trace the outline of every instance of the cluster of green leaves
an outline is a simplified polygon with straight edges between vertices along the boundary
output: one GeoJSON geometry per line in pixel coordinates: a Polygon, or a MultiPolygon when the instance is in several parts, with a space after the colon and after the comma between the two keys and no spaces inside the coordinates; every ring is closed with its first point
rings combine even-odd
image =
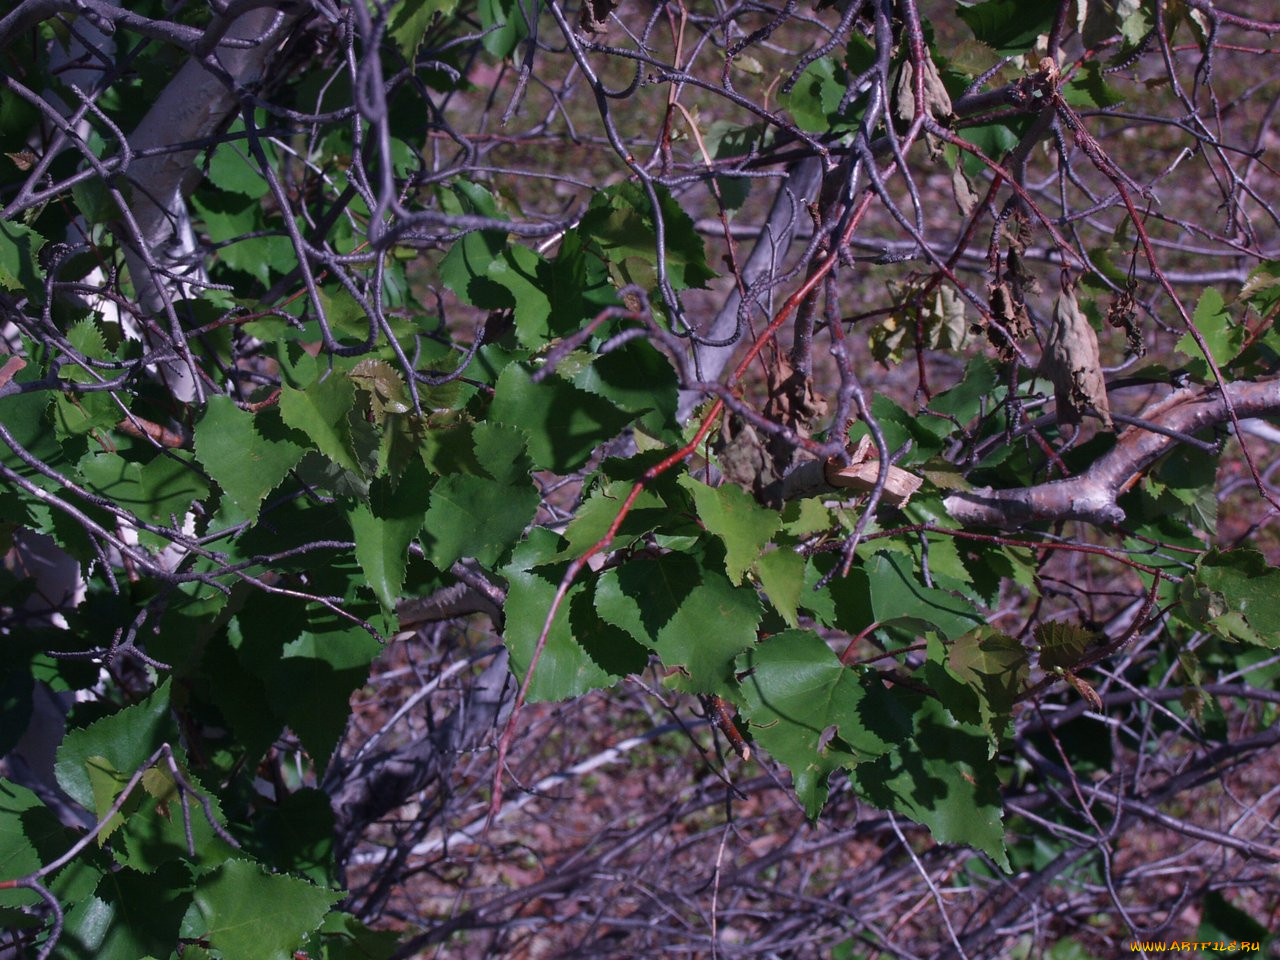
{"type": "MultiPolygon", "coordinates": [[[[56,772],[59,786],[103,825],[89,849],[42,881],[67,913],[58,956],[123,958],[168,957],[182,941],[182,957],[243,956],[290,960],[299,946],[315,957],[387,957],[396,938],[366,930],[355,918],[331,909],[343,895],[329,883],[326,820],[332,822],[327,799],[316,790],[299,790],[260,820],[257,830],[234,846],[223,839],[221,802],[190,768],[191,758],[179,747],[172,748],[178,776],[164,761],[147,765],[162,744],[177,744],[179,738],[173,710],[174,683],[167,680],[146,698],[68,733],[57,752],[56,772]]],[[[0,782],[0,846],[6,876],[27,876],[64,853],[78,838],[29,789],[0,782]]],[[[0,921],[11,931],[31,929],[35,920],[23,909],[41,902],[36,892],[23,888],[0,891],[0,921]]]]}
{"type": "MultiPolygon", "coordinates": [[[[152,698],[166,718],[171,706],[201,732],[201,773],[209,783],[233,785],[219,797],[245,849],[273,867],[299,872],[297,859],[271,860],[267,851],[299,846],[318,854],[310,879],[332,882],[327,850],[333,819],[313,791],[295,790],[264,817],[241,770],[252,770],[286,727],[296,735],[317,772],[323,770],[346,726],[348,700],[396,624],[397,599],[444,584],[455,561],[467,557],[512,580],[511,609],[543,602],[536,586],[556,538],[525,537],[542,501],[534,472],[570,473],[583,467],[596,447],[632,425],[674,441],[675,377],[669,362],[643,339],[598,357],[589,347],[562,357],[552,375],[535,379],[545,347],[618,301],[606,267],[643,272],[648,218],[639,195],[625,188],[600,194],[598,216],[587,219],[550,260],[495,231],[468,234],[439,262],[439,275],[462,301],[514,313],[512,333],[478,351],[463,380],[444,377],[460,356],[451,343],[422,337],[429,328],[408,322],[392,334],[418,344],[420,362],[441,368],[438,385],[408,384],[389,341],[361,356],[318,355],[319,319],[307,313],[244,323],[244,333],[261,341],[279,372],[280,388],[243,399],[216,395],[192,410],[191,449],[161,449],[121,428],[131,417],[158,420],[159,392],[78,392],[75,387],[102,381],[101,370],[137,358],[139,347],[97,316],[69,316],[65,343],[24,343],[28,364],[19,383],[61,374],[62,391],[33,390],[4,400],[0,416],[28,459],[8,449],[2,461],[32,485],[5,495],[5,527],[43,530],[88,568],[97,550],[76,518],[45,502],[44,491],[66,494],[71,485],[152,526],[138,533],[144,549],[160,549],[185,526],[200,535],[226,531],[178,562],[179,583],[159,587],[145,578],[117,593],[96,581],[85,604],[69,613],[79,650],[105,647],[149,605],[162,612],[145,648],[183,684],[180,699],[152,698]],[[99,362],[97,368],[63,363],[68,355],[99,362]],[[32,467],[31,456],[58,472],[32,467]]],[[[93,685],[77,661],[49,657],[44,636],[5,652],[6,688],[28,705],[36,678],[68,693],[93,685]]],[[[87,808],[100,813],[157,741],[123,726],[141,707],[135,704],[101,720],[131,752],[88,769],[105,778],[87,808]]],[[[179,825],[170,797],[129,804],[108,848],[179,825]]],[[[342,342],[363,342],[369,323],[349,293],[335,283],[320,290],[329,329],[342,342]]],[[[217,903],[200,913],[175,909],[184,938],[207,939],[227,956],[240,955],[233,936],[219,934],[217,903]],[[192,931],[208,916],[210,936],[192,931]]],[[[673,205],[667,222],[694,242],[686,265],[668,275],[679,288],[710,276],[691,224],[673,205]]],[[[39,279],[38,235],[24,228],[10,230],[3,251],[39,279]]],[[[499,215],[492,197],[475,184],[459,183],[443,202],[499,215]]],[[[204,876],[233,854],[201,842],[186,867],[204,876]]],[[[114,530],[116,518],[102,506],[71,497],[102,530],[114,530]]],[[[19,739],[30,715],[7,716],[9,744],[19,739]]],[[[210,174],[236,184],[232,168],[213,163],[210,174]]],[[[217,266],[230,277],[243,269],[234,255],[217,266]]],[[[115,863],[133,870],[140,865],[126,847],[115,863]]],[[[170,877],[202,903],[202,887],[170,877]]],[[[62,902],[93,904],[59,887],[62,902]]],[[[78,803],[91,796],[87,788],[69,792],[78,803]]],[[[171,720],[164,742],[179,742],[171,720]]],[[[641,656],[619,672],[644,668],[641,656]]],[[[14,843],[28,835],[15,821],[14,843]]]]}
{"type": "MultiPolygon", "coordinates": [[[[942,841],[970,843],[1004,863],[996,754],[1028,669],[1027,653],[1016,641],[985,628],[982,607],[994,599],[1003,575],[1030,582],[1032,563],[1026,552],[994,544],[961,544],[945,534],[877,536],[874,526],[848,576],[833,575],[839,556],[820,547],[852,529],[857,508],[814,498],[789,503],[782,511],[763,507],[737,485],[708,486],[693,471],[649,483],[620,525],[606,570],[575,583],[560,609],[531,683],[531,698],[564,698],[613,682],[657,656],[670,671],[668,682],[677,689],[722,697],[738,707],[749,734],[792,770],[796,790],[810,815],[818,817],[827,796],[829,775],[842,768],[866,799],[928,825],[942,841]],[[886,686],[877,670],[842,663],[823,636],[853,637],[873,630],[891,652],[929,638],[922,676],[945,695],[927,698],[908,687],[886,686]]],[[[667,451],[659,448],[628,459],[607,459],[588,479],[586,498],[562,536],[537,529],[502,570],[509,584],[507,640],[517,672],[524,672],[567,562],[591,549],[609,528],[636,479],[667,451]]],[[[911,436],[917,442],[902,462],[935,479],[898,519],[918,523],[946,522],[941,497],[958,477],[939,457],[953,417],[974,421],[994,387],[994,368],[980,359],[962,384],[935,399],[933,418],[917,419],[881,396],[874,409],[892,446],[911,436]]]]}

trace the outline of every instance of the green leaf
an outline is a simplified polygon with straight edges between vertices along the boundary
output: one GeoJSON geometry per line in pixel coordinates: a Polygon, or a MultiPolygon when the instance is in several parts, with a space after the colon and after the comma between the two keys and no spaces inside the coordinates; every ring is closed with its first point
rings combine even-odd
{"type": "Polygon", "coordinates": [[[988,412],[1000,401],[1004,391],[999,385],[997,372],[990,360],[983,356],[977,356],[970,360],[965,369],[964,377],[958,385],[933,398],[928,405],[929,410],[956,418],[962,424],[967,424],[981,413],[988,412]]]}
{"type": "Polygon", "coordinates": [[[1038,624],[1035,631],[1036,641],[1040,648],[1040,665],[1045,671],[1062,670],[1073,670],[1097,638],[1096,634],[1076,624],[1063,621],[1051,621],[1038,624]]]}
{"type": "Polygon", "coordinates": [[[761,555],[755,563],[755,571],[770,602],[791,628],[797,627],[798,609],[804,588],[805,561],[803,557],[788,547],[781,547],[761,555]]]}
{"type": "MultiPolygon", "coordinates": [[[[97,430],[108,430],[122,418],[121,410],[108,392],[98,392],[58,395],[54,407],[54,421],[60,437],[77,436],[97,430]]],[[[67,340],[74,350],[88,359],[102,360],[110,356],[102,333],[93,319],[86,317],[71,326],[67,333],[67,340]]],[[[92,372],[74,363],[66,363],[59,372],[68,382],[82,384],[99,382],[92,372]]]]}
{"type": "Polygon", "coordinates": [[[524,433],[519,429],[492,422],[483,422],[475,425],[473,432],[475,447],[475,460],[481,465],[481,473],[500,483],[512,486],[522,486],[528,482],[533,469],[525,448],[524,433]]]}
{"type": "Polygon", "coordinates": [[[957,15],[968,25],[977,39],[991,47],[1001,56],[1012,56],[1026,53],[1034,44],[1038,36],[1049,32],[1058,6],[1055,0],[990,0],[971,6],[958,8],[957,15]]]}
{"type": "Polygon", "coordinates": [[[597,582],[592,582],[587,590],[574,591],[570,604],[570,626],[574,638],[595,664],[612,677],[622,677],[643,672],[650,663],[651,655],[648,649],[638,643],[622,629],[603,620],[597,612],[595,595],[597,582]]]}
{"type": "Polygon", "coordinates": [[[13,291],[22,291],[35,302],[43,301],[43,286],[44,270],[38,265],[37,254],[46,241],[37,232],[23,225],[0,219],[0,287],[13,291]]]}
{"type": "MultiPolygon", "coordinates": [[[[337,284],[317,288],[318,300],[326,316],[333,336],[341,342],[353,345],[363,343],[369,335],[370,330],[369,319],[363,307],[347,289],[337,284]]],[[[319,324],[315,323],[312,328],[317,339],[320,332],[319,324]]]]}
{"type": "Polygon", "coordinates": [[[532,349],[542,346],[551,338],[550,323],[552,304],[548,294],[550,269],[547,261],[534,251],[518,244],[505,245],[500,256],[493,261],[488,272],[489,279],[507,291],[513,309],[517,341],[532,349]]]}
{"type": "Polygon", "coordinates": [[[1113,106],[1124,101],[1125,97],[1107,83],[1101,65],[1096,61],[1088,61],[1080,66],[1069,81],[1063,88],[1063,96],[1066,101],[1074,106],[1087,108],[1091,107],[1104,108],[1113,106]]]}
{"type": "Polygon", "coordinates": [[[639,422],[660,438],[666,430],[674,432],[677,403],[677,385],[675,373],[669,361],[646,340],[636,340],[583,366],[572,378],[575,386],[606,399],[620,410],[641,416],[639,422]]]}
{"type": "Polygon", "coordinates": [[[97,960],[132,960],[149,955],[169,956],[177,946],[180,924],[190,902],[190,875],[184,866],[173,864],[161,873],[147,874],[125,868],[105,874],[93,895],[68,912],[57,955],[93,958],[97,960]]]}
{"type": "MultiPolygon", "coordinates": [[[[308,610],[291,598],[253,593],[228,627],[228,637],[243,666],[261,681],[277,724],[292,727],[319,768],[324,766],[344,730],[350,713],[348,702],[352,692],[366,682],[370,663],[383,646],[365,630],[318,607],[308,610]]],[[[325,590],[324,570],[316,568],[317,591],[325,590]]]]}
{"type": "MultiPolygon", "coordinates": [[[[188,843],[188,835],[182,809],[182,800],[168,765],[160,764],[143,774],[141,787],[125,805],[125,820],[113,843],[116,859],[123,865],[144,873],[152,873],[180,861],[189,861],[196,873],[206,873],[236,854],[236,850],[216,833],[198,799],[187,795],[186,801],[190,816],[190,838],[196,855],[192,861],[188,843]]],[[[219,802],[190,772],[184,770],[184,777],[207,799],[212,816],[220,823],[225,822],[219,802]]]]}
{"type": "MultiPolygon", "coordinates": [[[[1218,367],[1224,366],[1239,353],[1244,341],[1245,329],[1234,322],[1220,292],[1212,287],[1205,287],[1193,315],[1193,320],[1218,367]]],[[[1188,370],[1194,378],[1203,381],[1211,380],[1212,374],[1199,346],[1189,331],[1177,342],[1177,351],[1188,358],[1188,370]]]]}
{"type": "MultiPolygon", "coordinates": [[[[602,539],[617,516],[634,485],[632,481],[613,481],[595,489],[579,507],[564,534],[569,546],[557,559],[569,559],[579,557],[602,539]]],[[[640,492],[616,533],[610,549],[624,549],[646,534],[670,520],[670,506],[650,488],[640,492]]]]}
{"type": "MultiPolygon", "coordinates": [[[[608,260],[622,268],[626,277],[650,290],[656,285],[657,235],[653,209],[647,192],[638,184],[627,182],[604,189],[596,194],[579,227],[581,234],[599,246],[608,260]]],[[[664,224],[664,247],[667,278],[673,289],[702,288],[716,275],[707,264],[704,243],[690,217],[665,187],[654,184],[664,224]]]]}
{"type": "Polygon", "coordinates": [[[866,566],[873,612],[876,620],[883,624],[904,621],[920,621],[938,628],[945,638],[954,639],[981,625],[985,619],[969,602],[944,590],[924,586],[910,568],[911,561],[904,556],[881,551],[866,566]]]}
{"type": "Polygon", "coordinates": [[[393,489],[389,480],[375,480],[370,486],[369,502],[356,502],[347,512],[355,538],[355,555],[369,585],[387,613],[393,612],[400,597],[406,569],[408,547],[421,529],[426,508],[428,484],[424,466],[414,460],[417,467],[413,474],[405,476],[406,481],[393,489]]]}
{"type": "Polygon", "coordinates": [[[1082,40],[1086,48],[1093,48],[1118,33],[1122,22],[1132,15],[1133,9],[1141,5],[1140,0],[1079,0],[1075,17],[1082,40]]]}
{"type": "Polygon", "coordinates": [[[198,215],[210,240],[217,245],[216,260],[227,267],[249,274],[264,285],[270,283],[272,276],[286,274],[297,265],[297,255],[289,238],[281,229],[271,230],[263,211],[261,196],[250,197],[237,194],[210,190],[197,192],[191,199],[192,208],[198,215]]]}
{"type": "MultiPolygon", "coordinates": [[[[104,757],[92,756],[85,761],[94,800],[91,810],[97,820],[101,820],[109,810],[132,775],[133,771],[123,772],[117,771],[104,757]]],[[[124,821],[122,812],[117,812],[106,824],[98,836],[98,843],[100,847],[124,821]]]]}
{"type": "Polygon", "coordinates": [[[209,485],[184,457],[188,455],[173,450],[168,455],[160,455],[145,464],[123,460],[118,454],[102,452],[88,454],[79,462],[79,471],[87,487],[121,507],[130,510],[143,520],[162,526],[182,526],[184,516],[194,503],[209,495],[209,485]]]}
{"type": "Polygon", "coordinates": [[[810,557],[806,563],[804,589],[801,593],[800,607],[810,612],[821,625],[838,629],[850,635],[856,635],[874,621],[866,571],[858,566],[853,567],[847,576],[834,575],[831,570],[841,562],[838,555],[828,552],[810,557]],[[818,581],[828,576],[832,577],[822,590],[816,589],[818,581]]]}
{"type": "MultiPolygon", "coordinates": [[[[25,876],[38,870],[44,862],[40,852],[41,848],[66,845],[62,843],[65,831],[39,798],[31,790],[6,780],[0,780],[0,880],[9,880],[25,876]]],[[[0,890],[0,911],[37,902],[39,897],[31,890],[0,890]]]]}
{"type": "Polygon", "coordinates": [[[320,941],[322,953],[315,949],[309,951],[308,956],[322,956],[327,960],[389,960],[395,953],[400,941],[400,935],[394,930],[371,930],[349,913],[330,912],[325,918],[316,939],[320,941]]]}
{"type": "MultiPolygon", "coordinates": [[[[221,144],[214,150],[208,165],[208,179],[219,189],[259,200],[270,193],[270,187],[259,171],[257,163],[253,158],[246,141],[229,141],[221,144]]],[[[279,169],[269,142],[262,140],[261,145],[275,169],[279,169]]],[[[243,122],[238,120],[229,130],[231,134],[244,132],[243,122]]]]}
{"type": "Polygon", "coordinates": [[[211,397],[205,415],[195,428],[195,451],[201,463],[231,501],[241,517],[255,519],[264,498],[283,480],[302,457],[305,449],[288,439],[273,410],[256,417],[226,397],[211,397]]]}
{"type": "MultiPolygon", "coordinates": [[[[57,468],[65,468],[68,460],[67,453],[57,439],[47,414],[49,407],[48,394],[41,390],[28,390],[24,392],[4,397],[0,407],[0,419],[18,444],[46,465],[57,468]]],[[[18,457],[7,443],[0,443],[0,462],[41,486],[53,486],[52,482],[18,457]]],[[[42,379],[44,372],[40,364],[29,363],[13,377],[12,383],[25,384],[42,379]]]]}
{"type": "Polygon", "coordinates": [[[730,582],[736,585],[741,584],[744,575],[760,555],[764,547],[781,525],[781,516],[775,511],[763,508],[744,490],[733,484],[725,484],[715,489],[701,483],[688,474],[683,474],[679,479],[679,484],[691,493],[696,505],[698,515],[706,529],[724,542],[726,553],[726,569],[730,582]]]}
{"type": "Polygon", "coordinates": [[[837,77],[838,66],[830,56],[818,58],[808,65],[791,91],[780,98],[780,103],[789,111],[797,126],[806,131],[827,133],[832,128],[834,115],[847,89],[846,84],[837,77]]]}
{"type": "Polygon", "coordinates": [[[1212,944],[1216,942],[1235,943],[1242,941],[1261,944],[1259,950],[1246,952],[1234,951],[1229,955],[1241,958],[1263,958],[1270,952],[1269,947],[1277,938],[1276,932],[1260,922],[1253,916],[1233,904],[1217,891],[1212,891],[1205,896],[1202,902],[1201,922],[1196,934],[1196,940],[1212,944]]]}
{"type": "Polygon", "coordinates": [[[411,400],[400,372],[385,360],[371,357],[359,361],[347,374],[348,378],[360,389],[369,395],[370,410],[375,423],[381,426],[389,414],[404,414],[412,411],[411,400]]]}
{"type": "Polygon", "coordinates": [[[438,15],[446,17],[453,13],[457,5],[457,0],[401,0],[390,10],[387,35],[397,46],[406,60],[412,62],[425,34],[438,15]]]}
{"type": "Polygon", "coordinates": [[[335,373],[311,385],[304,391],[295,390],[286,385],[281,388],[280,413],[285,423],[308,436],[320,452],[341,467],[356,474],[363,474],[363,469],[356,454],[348,418],[354,404],[355,395],[352,381],[335,373]]]}
{"type": "Polygon", "coordinates": [[[1174,519],[1212,535],[1216,530],[1218,503],[1216,484],[1218,460],[1184,445],[1178,445],[1173,448],[1146,477],[1142,486],[1143,493],[1155,500],[1151,513],[1174,519]]]}
{"type": "Polygon", "coordinates": [[[1280,570],[1268,565],[1262,554],[1253,550],[1240,549],[1225,552],[1213,550],[1199,560],[1194,576],[1185,577],[1180,592],[1183,603],[1178,616],[1193,625],[1206,627],[1225,639],[1240,640],[1272,648],[1280,646],[1280,570]]]}
{"type": "Polygon", "coordinates": [[[782,531],[794,537],[803,537],[830,529],[833,524],[831,513],[820,497],[812,497],[796,501],[790,501],[784,505],[782,513],[783,522],[782,531]]]}
{"type": "Polygon", "coordinates": [[[793,786],[810,819],[816,819],[826,801],[829,775],[838,768],[854,766],[868,758],[882,755],[911,732],[910,720],[886,691],[875,671],[845,667],[822,639],[808,630],[789,630],[766,639],[738,660],[738,670],[750,672],[742,682],[743,711],[753,738],[792,771],[793,786]]]}
{"type": "Polygon", "coordinates": [[[1245,301],[1262,316],[1269,316],[1280,301],[1280,261],[1272,260],[1264,260],[1252,269],[1240,292],[1240,299],[1245,301]]]}
{"type": "MultiPolygon", "coordinates": [[[[103,335],[97,323],[92,318],[86,317],[73,324],[67,331],[67,341],[72,348],[86,358],[100,360],[105,359],[110,355],[103,335]]],[[[66,367],[67,379],[73,382],[83,383],[94,382],[93,375],[79,366],[66,367]]]]}
{"type": "Polygon", "coordinates": [[[946,668],[949,673],[968,687],[977,698],[978,714],[977,720],[992,739],[992,750],[1009,731],[1014,706],[1027,683],[1029,664],[1027,652],[1017,639],[987,626],[965,634],[946,647],[946,668]]]}
{"type": "MultiPolygon", "coordinates": [[[[1020,119],[1013,119],[1003,122],[995,122],[962,127],[958,132],[963,139],[978,149],[989,159],[998,162],[1018,144],[1027,127],[1027,121],[1020,119]]],[[[977,177],[987,169],[984,163],[978,156],[964,150],[961,160],[965,174],[971,178],[977,177]]]]}
{"type": "Polygon", "coordinates": [[[242,957],[257,960],[292,960],[293,952],[318,927],[330,907],[342,898],[342,892],[322,889],[304,880],[267,874],[259,864],[244,860],[232,860],[215,873],[202,879],[195,889],[193,902],[182,921],[181,933],[183,937],[207,941],[227,958],[242,957]]]}
{"type": "Polygon", "coordinates": [[[478,0],[476,9],[484,32],[482,44],[493,57],[504,58],[510,55],[521,41],[529,35],[529,25],[526,19],[525,10],[530,8],[518,0],[478,0]]]}
{"type": "Polygon", "coordinates": [[[283,721],[275,715],[264,680],[258,673],[246,668],[228,642],[221,636],[207,645],[201,660],[201,671],[209,682],[209,697],[223,717],[248,764],[256,764],[280,733],[283,721]]]}
{"type": "MultiPolygon", "coordinates": [[[[940,418],[915,416],[909,413],[883,393],[877,393],[872,400],[872,415],[879,424],[890,454],[895,453],[910,440],[912,446],[898,462],[899,467],[924,462],[943,451],[941,437],[952,430],[949,422],[940,418]]],[[[851,427],[849,433],[851,442],[856,443],[861,437],[870,435],[866,424],[858,419],[851,427]]]]}
{"type": "MultiPolygon", "coordinates": [[[[462,302],[488,310],[509,309],[515,306],[509,290],[490,279],[490,273],[505,251],[507,234],[503,230],[492,229],[469,232],[455,242],[437,267],[446,287],[454,292],[462,302]]],[[[441,193],[441,204],[447,213],[476,215],[492,219],[507,219],[497,208],[492,195],[482,187],[467,181],[455,182],[451,192],[441,193]]]]}
{"type": "MultiPolygon", "coordinates": [[[[523,680],[567,564],[543,565],[559,552],[563,544],[560,538],[546,528],[535,528],[528,539],[517,547],[510,562],[500,570],[509,583],[503,612],[506,624],[504,641],[508,649],[513,673],[523,680]]],[[[581,579],[571,587],[557,611],[530,685],[528,696],[531,701],[561,700],[581,695],[589,690],[609,686],[622,674],[603,667],[587,653],[570,631],[570,608],[586,588],[581,579]]],[[[595,626],[588,621],[587,628],[597,633],[595,626]]],[[[574,621],[583,622],[579,615],[574,621]]]]}
{"type": "Polygon", "coordinates": [[[446,569],[460,557],[469,556],[486,565],[495,564],[519,538],[536,514],[541,496],[533,482],[508,484],[485,477],[462,474],[453,474],[440,479],[433,488],[423,527],[423,543],[433,564],[440,569],[446,569]]]}
{"type": "Polygon", "coordinates": [[[762,613],[755,591],[746,587],[735,587],[722,575],[688,554],[673,553],[662,556],[639,556],[602,574],[596,588],[596,608],[602,619],[628,632],[635,640],[655,651],[668,667],[682,666],[689,675],[688,688],[694,692],[725,694],[734,658],[755,641],[756,627],[762,613]]]}
{"type": "Polygon", "coordinates": [[[899,812],[928,827],[935,840],[941,843],[963,843],[986,853],[1007,872],[1010,868],[1004,846],[1000,789],[995,760],[990,757],[988,736],[978,727],[957,721],[938,701],[897,687],[889,692],[899,703],[898,710],[911,719],[912,729],[887,755],[859,764],[850,770],[849,778],[859,793],[878,808],[899,812]]]}
{"type": "Polygon", "coordinates": [[[285,795],[276,805],[267,807],[255,821],[254,830],[260,856],[277,870],[299,873],[316,882],[326,883],[331,879],[334,838],[334,816],[329,797],[323,791],[313,788],[303,788],[285,795]]]}
{"type": "Polygon", "coordinates": [[[499,377],[489,415],[491,420],[521,429],[528,438],[528,451],[535,465],[559,473],[565,473],[582,465],[599,444],[617,435],[632,419],[631,415],[619,410],[603,398],[580,389],[555,375],[535,384],[524,367],[514,364],[507,367],[499,377]]]}
{"type": "Polygon", "coordinates": [[[419,462],[423,439],[429,428],[425,419],[413,413],[405,414],[389,413],[383,422],[378,446],[376,475],[387,479],[393,489],[397,487],[412,463],[419,462]]]}
{"type": "Polygon", "coordinates": [[[364,630],[344,621],[317,623],[284,646],[279,660],[273,664],[268,676],[268,685],[275,710],[298,736],[318,767],[324,768],[345,729],[350,713],[350,695],[367,681],[370,663],[382,649],[382,645],[364,630]]]}
{"type": "MultiPolygon", "coordinates": [[[[438,476],[454,473],[465,473],[475,475],[484,475],[486,471],[476,456],[472,423],[454,421],[441,424],[431,424],[423,433],[419,453],[428,471],[432,474],[438,476]]],[[[518,446],[524,447],[524,439],[521,433],[518,446]]]]}
{"type": "Polygon", "coordinates": [[[136,704],[124,708],[81,729],[69,731],[57,751],[55,774],[60,786],[76,802],[87,809],[95,809],[95,798],[89,761],[106,762],[112,768],[129,776],[149,759],[164,742],[177,743],[177,730],[171,719],[169,709],[169,681],[167,680],[148,697],[136,704]]]}
{"type": "MultiPolygon", "coordinates": [[[[509,243],[500,229],[471,232],[455,242],[438,267],[443,281],[464,302],[489,310],[512,309],[518,342],[532,349],[544,345],[552,335],[562,335],[578,328],[582,319],[616,299],[606,284],[602,268],[587,262],[576,230],[567,235],[554,262],[549,262],[531,248],[509,243]]],[[[446,208],[502,219],[490,195],[481,188],[472,184],[459,185],[446,198],[446,208]]]]}

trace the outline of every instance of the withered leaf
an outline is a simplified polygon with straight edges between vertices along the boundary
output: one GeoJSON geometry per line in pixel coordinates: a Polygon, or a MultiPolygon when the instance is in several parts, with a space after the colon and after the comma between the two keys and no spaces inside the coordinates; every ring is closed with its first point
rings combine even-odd
{"type": "Polygon", "coordinates": [[[970,216],[979,202],[980,198],[973,188],[964,172],[963,163],[957,162],[952,173],[951,184],[954,198],[961,214],[966,217],[970,216]]]}
{"type": "Polygon", "coordinates": [[[1081,310],[1073,290],[1065,290],[1058,296],[1039,372],[1053,382],[1059,422],[1079,424],[1085,409],[1091,408],[1098,413],[1106,429],[1113,429],[1096,332],[1081,310]]]}
{"type": "Polygon", "coordinates": [[[1095,689],[1087,682],[1070,671],[1063,670],[1063,677],[1094,710],[1100,712],[1104,709],[1103,701],[1095,689]]]}
{"type": "Polygon", "coordinates": [[[1126,354],[1141,357],[1145,354],[1146,349],[1137,315],[1136,302],[1132,287],[1123,291],[1113,299],[1108,309],[1107,320],[1112,327],[1125,330],[1126,338],[1126,354]]]}
{"type": "Polygon", "coordinates": [[[579,30],[585,34],[602,34],[607,31],[609,15],[619,6],[619,0],[582,0],[579,18],[579,30]]]}
{"type": "MultiPolygon", "coordinates": [[[[852,489],[858,492],[869,492],[874,489],[879,478],[881,465],[869,436],[863,436],[856,447],[850,454],[848,463],[842,465],[836,457],[828,460],[824,466],[825,479],[831,487],[852,489]]],[[[922,484],[922,478],[891,464],[887,472],[882,490],[882,501],[890,506],[899,507],[905,506],[922,484]]]]}
{"type": "Polygon", "coordinates": [[[6,152],[6,155],[20,171],[24,172],[30,170],[38,161],[38,157],[29,149],[23,149],[16,152],[6,152]]]}
{"type": "Polygon", "coordinates": [[[987,334],[992,343],[1006,359],[1014,354],[1014,344],[1026,338],[1030,330],[1030,323],[1025,304],[1008,282],[993,282],[988,284],[987,290],[992,319],[1000,325],[1001,330],[993,324],[988,325],[987,334]]]}
{"type": "Polygon", "coordinates": [[[805,437],[811,436],[811,426],[827,413],[827,401],[813,390],[812,378],[798,371],[783,357],[779,357],[769,368],[766,374],[769,393],[764,412],[767,417],[794,429],[805,437]]]}
{"type": "MultiPolygon", "coordinates": [[[[925,110],[935,118],[944,119],[952,115],[952,101],[942,81],[936,66],[926,50],[922,65],[923,85],[923,98],[925,110]]],[[[896,110],[898,117],[907,122],[915,120],[915,105],[914,65],[909,59],[903,62],[899,73],[896,94],[896,110]]]]}
{"type": "Polygon", "coordinates": [[[726,418],[713,449],[723,476],[728,480],[749,489],[758,490],[779,479],[771,457],[766,452],[764,443],[751,425],[734,414],[726,418]]]}

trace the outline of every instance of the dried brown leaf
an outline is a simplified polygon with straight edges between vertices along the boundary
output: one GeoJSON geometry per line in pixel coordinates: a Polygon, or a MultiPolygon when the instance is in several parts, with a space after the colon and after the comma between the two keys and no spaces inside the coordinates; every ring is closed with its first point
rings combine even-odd
{"type": "Polygon", "coordinates": [[[620,0],[584,0],[580,9],[579,22],[579,28],[582,33],[588,35],[597,35],[607,32],[609,18],[611,14],[619,5],[620,0]]]}
{"type": "MultiPolygon", "coordinates": [[[[926,50],[922,66],[924,108],[934,118],[944,119],[952,115],[952,101],[942,81],[936,66],[926,50]]],[[[897,116],[907,123],[915,119],[914,64],[909,60],[905,60],[899,72],[896,95],[897,116]]]]}
{"type": "Polygon", "coordinates": [[[952,173],[951,184],[956,204],[963,217],[969,217],[978,203],[980,198],[974,190],[964,172],[962,162],[957,162],[952,173]]]}
{"type": "Polygon", "coordinates": [[[1091,408],[1099,415],[1106,429],[1113,429],[1096,332],[1081,310],[1072,289],[1059,294],[1039,371],[1053,382],[1059,422],[1080,424],[1084,410],[1091,408]]]}

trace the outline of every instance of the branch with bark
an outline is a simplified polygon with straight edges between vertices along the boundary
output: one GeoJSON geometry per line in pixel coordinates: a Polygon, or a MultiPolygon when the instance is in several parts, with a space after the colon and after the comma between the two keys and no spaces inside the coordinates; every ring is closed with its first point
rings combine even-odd
{"type": "MultiPolygon", "coordinates": [[[[1182,443],[1210,449],[1214,444],[1195,435],[1232,420],[1221,390],[1213,386],[1181,388],[1131,418],[1120,414],[1115,419],[1131,423],[1118,437],[1114,447],[1091,464],[1082,474],[1031,486],[1001,489],[982,487],[952,493],[943,500],[951,517],[963,526],[1010,528],[1075,520],[1106,527],[1126,519],[1117,501],[1163,456],[1182,443]]],[[[1259,433],[1267,427],[1251,420],[1280,415],[1280,379],[1259,382],[1233,381],[1225,387],[1246,432],[1259,433]]],[[[780,501],[847,492],[848,483],[834,483],[831,463],[809,460],[795,467],[773,491],[780,501]]],[[[887,476],[904,485],[914,475],[890,464],[887,476]]],[[[862,466],[869,477],[878,462],[872,460],[862,466]]]]}
{"type": "MultiPolygon", "coordinates": [[[[981,488],[953,493],[944,500],[949,512],[958,522],[970,526],[1018,527],[1030,524],[1077,520],[1104,526],[1124,521],[1124,513],[1116,503],[1160,457],[1203,430],[1231,421],[1230,409],[1217,386],[1179,389],[1141,413],[1141,425],[1131,425],[1118,436],[1114,447],[1078,475],[1029,487],[1000,490],[981,488]]],[[[1273,416],[1280,413],[1280,380],[1226,383],[1226,394],[1241,419],[1273,416]]]]}

